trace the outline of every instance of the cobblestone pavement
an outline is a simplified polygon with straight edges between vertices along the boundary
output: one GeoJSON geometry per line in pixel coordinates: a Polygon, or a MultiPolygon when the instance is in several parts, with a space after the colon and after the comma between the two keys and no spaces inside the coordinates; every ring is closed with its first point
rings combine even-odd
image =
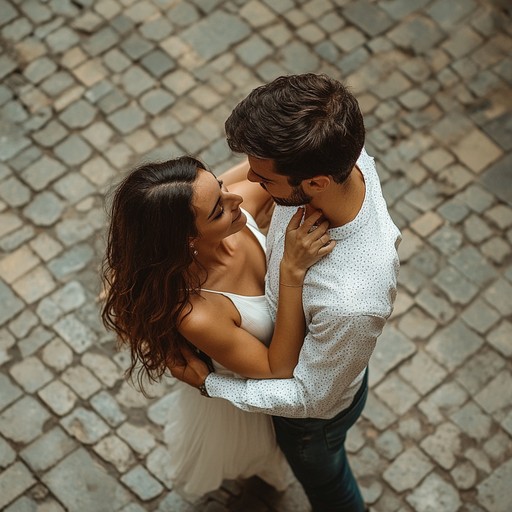
{"type": "Polygon", "coordinates": [[[237,161],[224,144],[223,123],[235,104],[254,87],[283,73],[324,72],[347,81],[361,101],[368,130],[367,150],[376,156],[386,198],[395,221],[403,231],[401,285],[395,312],[379,342],[371,366],[371,391],[365,412],[349,437],[348,448],[366,499],[374,512],[510,512],[512,508],[512,139],[511,132],[512,30],[510,2],[485,0],[272,0],[72,0],[0,0],[0,368],[0,509],[8,511],[177,511],[309,511],[299,484],[280,495],[255,478],[245,482],[229,482],[194,508],[177,497],[165,476],[166,452],[162,439],[171,380],[153,387],[151,400],[146,400],[123,380],[126,354],[116,352],[114,338],[103,330],[98,317],[99,270],[105,225],[104,194],[122,171],[140,160],[194,153],[220,172],[237,161]]]}

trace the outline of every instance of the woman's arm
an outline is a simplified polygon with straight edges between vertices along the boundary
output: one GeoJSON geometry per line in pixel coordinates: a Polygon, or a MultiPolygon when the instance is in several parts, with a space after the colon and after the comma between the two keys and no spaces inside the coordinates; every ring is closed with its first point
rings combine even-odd
{"type": "Polygon", "coordinates": [[[247,159],[244,159],[242,162],[232,167],[224,172],[218,176],[218,179],[223,181],[225,185],[229,188],[230,185],[243,181],[247,179],[247,175],[250,167],[247,159]]]}
{"type": "Polygon", "coordinates": [[[241,375],[252,378],[288,378],[292,376],[304,338],[304,320],[302,306],[302,285],[307,269],[322,257],[332,251],[334,244],[326,234],[327,222],[320,223],[316,229],[310,230],[321,217],[321,212],[313,213],[301,226],[302,208],[293,217],[287,228],[285,251],[280,267],[281,275],[277,317],[273,337],[269,348],[246,331],[236,325],[238,317],[235,313],[222,315],[218,313],[225,308],[222,296],[209,297],[208,301],[203,301],[194,306],[193,313],[184,319],[181,326],[181,332],[191,343],[227,368],[241,375]]]}

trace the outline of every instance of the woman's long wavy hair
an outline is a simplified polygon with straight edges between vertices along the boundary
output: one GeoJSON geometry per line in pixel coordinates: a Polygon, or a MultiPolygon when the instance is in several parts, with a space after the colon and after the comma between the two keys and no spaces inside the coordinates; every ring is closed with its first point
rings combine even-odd
{"type": "Polygon", "coordinates": [[[103,263],[103,275],[106,297],[101,314],[106,327],[116,332],[120,346],[127,345],[131,352],[131,364],[126,373],[132,379],[136,373],[139,386],[144,394],[144,376],[151,381],[158,381],[165,371],[167,364],[180,359],[180,347],[187,342],[178,331],[180,319],[191,311],[190,296],[200,289],[201,283],[196,275],[190,275],[190,266],[194,259],[193,251],[190,246],[190,240],[198,235],[195,214],[192,206],[193,184],[197,176],[198,169],[205,169],[205,165],[192,157],[187,156],[159,163],[148,163],[132,171],[115,189],[110,214],[110,223],[105,257],[103,263]]]}

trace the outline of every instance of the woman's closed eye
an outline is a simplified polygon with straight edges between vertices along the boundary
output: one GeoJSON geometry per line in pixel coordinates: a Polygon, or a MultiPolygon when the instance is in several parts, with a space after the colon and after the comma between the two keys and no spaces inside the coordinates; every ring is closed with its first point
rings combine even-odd
{"type": "Polygon", "coordinates": [[[220,206],[220,210],[218,214],[215,215],[214,220],[219,219],[224,213],[224,207],[222,206],[220,206]]]}

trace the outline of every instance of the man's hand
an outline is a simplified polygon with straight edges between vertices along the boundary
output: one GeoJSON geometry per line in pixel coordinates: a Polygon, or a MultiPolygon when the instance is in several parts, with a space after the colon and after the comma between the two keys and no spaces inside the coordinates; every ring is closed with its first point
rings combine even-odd
{"type": "Polygon", "coordinates": [[[181,350],[184,361],[183,363],[177,362],[172,365],[168,364],[168,367],[173,377],[194,387],[198,388],[205,383],[205,379],[209,375],[210,371],[207,366],[188,346],[184,346],[181,350]]]}

